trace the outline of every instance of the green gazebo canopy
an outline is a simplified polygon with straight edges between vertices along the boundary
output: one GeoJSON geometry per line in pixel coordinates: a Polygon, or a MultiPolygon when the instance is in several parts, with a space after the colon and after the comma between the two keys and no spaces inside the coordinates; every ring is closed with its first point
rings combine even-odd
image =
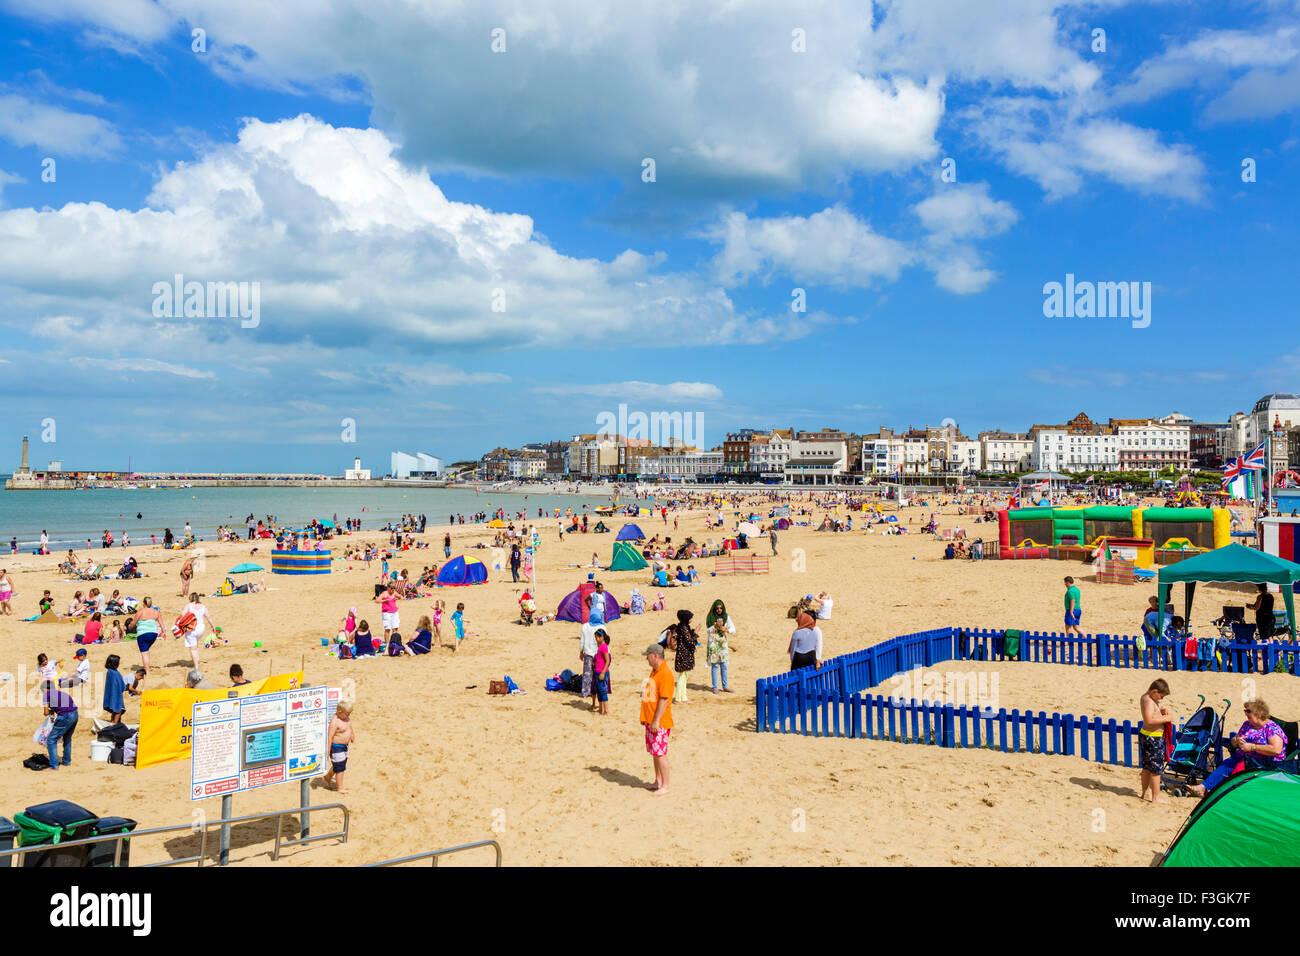
{"type": "Polygon", "coordinates": [[[1164,609],[1168,601],[1171,583],[1182,582],[1186,584],[1186,603],[1185,618],[1189,620],[1196,582],[1232,582],[1276,584],[1280,586],[1287,611],[1289,629],[1293,641],[1296,637],[1293,586],[1300,578],[1300,565],[1236,543],[1232,544],[1160,568],[1158,574],[1158,598],[1160,610],[1159,628],[1162,634],[1164,627],[1164,609]]]}

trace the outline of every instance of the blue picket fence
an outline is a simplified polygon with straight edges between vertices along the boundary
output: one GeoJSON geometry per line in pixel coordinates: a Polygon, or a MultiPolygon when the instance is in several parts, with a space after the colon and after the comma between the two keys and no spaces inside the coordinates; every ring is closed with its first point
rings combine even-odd
{"type": "Polygon", "coordinates": [[[945,627],[906,635],[826,661],[821,668],[805,668],[756,681],[756,730],[766,732],[872,739],[937,746],[987,748],[1006,753],[1025,752],[1077,756],[1094,762],[1136,767],[1139,728],[1134,722],[1080,715],[986,708],[870,695],[861,693],[907,671],[955,660],[992,662],[1008,660],[1100,667],[1227,671],[1241,673],[1274,671],[1279,662],[1294,674],[1300,645],[1220,643],[1215,660],[1185,659],[1181,642],[1148,640],[1146,650],[1137,652],[1135,637],[1100,634],[1077,637],[1052,632],[1020,631],[1019,657],[1005,658],[1005,630],[945,627]]]}
{"type": "MultiPolygon", "coordinates": [[[[1020,631],[1018,660],[1039,663],[1165,670],[1243,673],[1271,673],[1279,668],[1293,674],[1300,659],[1300,644],[1248,643],[1214,641],[1214,654],[1209,660],[1186,656],[1184,641],[1147,640],[1144,651],[1137,651],[1137,637],[1102,634],[1073,636],[1055,632],[1020,631]]],[[[963,660],[1004,660],[1005,629],[957,628],[955,656],[963,660]]]]}

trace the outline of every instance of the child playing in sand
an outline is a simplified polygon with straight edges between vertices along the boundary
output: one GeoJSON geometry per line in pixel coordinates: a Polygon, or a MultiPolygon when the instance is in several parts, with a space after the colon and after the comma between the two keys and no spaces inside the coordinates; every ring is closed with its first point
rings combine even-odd
{"type": "Polygon", "coordinates": [[[58,665],[49,661],[46,654],[40,652],[37,659],[39,678],[41,683],[57,681],[58,673],[58,665]]]}
{"type": "Polygon", "coordinates": [[[465,637],[464,622],[464,603],[458,603],[456,610],[452,615],[451,619],[455,629],[455,642],[453,652],[457,652],[461,642],[465,637]]]}
{"type": "Polygon", "coordinates": [[[1157,803],[1164,803],[1160,798],[1161,776],[1166,762],[1165,726],[1174,722],[1169,710],[1159,702],[1171,692],[1165,679],[1154,680],[1139,701],[1142,721],[1140,732],[1140,765],[1141,799],[1157,803]]]}
{"type": "Polygon", "coordinates": [[[432,633],[434,638],[440,647],[442,646],[442,637],[440,627],[445,610],[445,601],[439,600],[433,604],[433,613],[431,623],[432,633]]]}
{"type": "Polygon", "coordinates": [[[347,795],[348,791],[343,788],[343,776],[346,770],[350,744],[355,743],[356,735],[350,720],[353,705],[346,701],[340,701],[337,707],[335,716],[331,721],[327,732],[330,766],[324,775],[324,785],[342,795],[347,795]]]}

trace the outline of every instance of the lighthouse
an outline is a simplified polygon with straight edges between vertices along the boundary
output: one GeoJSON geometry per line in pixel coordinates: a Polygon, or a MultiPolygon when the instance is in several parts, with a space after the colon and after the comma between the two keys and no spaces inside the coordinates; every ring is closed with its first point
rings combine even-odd
{"type": "Polygon", "coordinates": [[[21,464],[19,469],[15,474],[16,477],[21,476],[30,476],[30,471],[28,457],[28,436],[24,435],[22,441],[21,464]]]}

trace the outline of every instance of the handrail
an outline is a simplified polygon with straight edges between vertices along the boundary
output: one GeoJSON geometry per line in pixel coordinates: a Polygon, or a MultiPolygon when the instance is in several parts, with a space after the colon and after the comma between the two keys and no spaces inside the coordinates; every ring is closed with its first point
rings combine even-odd
{"type": "Polygon", "coordinates": [[[496,840],[485,840],[449,848],[441,849],[366,865],[366,867],[387,867],[425,859],[431,859],[433,868],[438,866],[438,858],[445,855],[486,846],[494,847],[496,856],[495,867],[500,868],[502,864],[502,848],[496,840]]]}
{"type": "MultiPolygon", "coordinates": [[[[341,837],[341,843],[347,843],[350,827],[350,811],[342,802],[295,808],[287,810],[206,821],[201,824],[199,855],[144,865],[140,868],[163,867],[194,863],[201,868],[206,855],[208,828],[273,818],[277,820],[276,835],[271,859],[277,862],[281,848],[326,839],[341,837]],[[288,840],[281,838],[283,817],[310,813],[327,809],[340,809],[343,813],[343,829],[340,831],[288,840]]],[[[75,840],[39,844],[0,851],[0,859],[18,857],[17,865],[22,866],[22,856],[28,853],[46,852],[55,848],[89,845],[115,841],[114,866],[120,866],[122,842],[147,836],[184,831],[194,832],[195,824],[191,823],[94,836],[75,840]]]]}

